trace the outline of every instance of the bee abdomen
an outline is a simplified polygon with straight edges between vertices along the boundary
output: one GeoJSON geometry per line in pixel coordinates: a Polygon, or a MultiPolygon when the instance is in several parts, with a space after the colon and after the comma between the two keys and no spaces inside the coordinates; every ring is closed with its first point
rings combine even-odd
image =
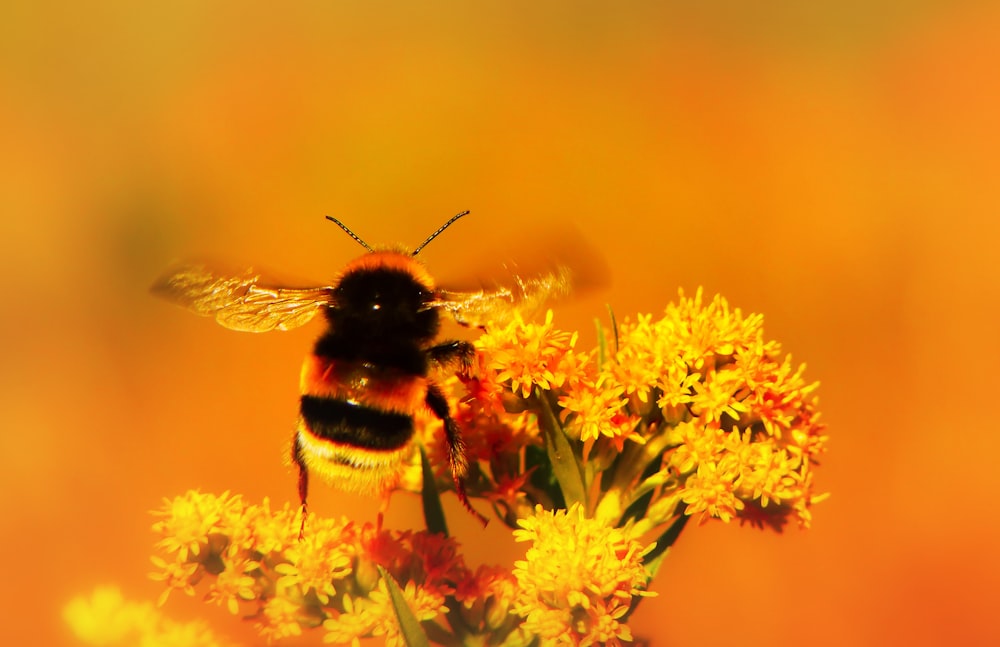
{"type": "Polygon", "coordinates": [[[390,451],[399,449],[407,444],[413,435],[414,427],[412,416],[406,414],[378,409],[358,403],[323,396],[302,395],[300,409],[302,419],[309,432],[317,438],[341,445],[376,451],[390,451]]]}

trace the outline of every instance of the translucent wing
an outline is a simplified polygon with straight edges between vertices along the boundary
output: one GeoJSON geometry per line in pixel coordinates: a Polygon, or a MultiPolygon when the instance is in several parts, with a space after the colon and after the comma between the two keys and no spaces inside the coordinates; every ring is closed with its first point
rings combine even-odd
{"type": "Polygon", "coordinates": [[[487,322],[502,325],[513,319],[515,312],[527,316],[537,311],[550,299],[567,294],[570,290],[572,278],[569,268],[560,266],[546,273],[531,277],[514,276],[512,285],[466,292],[439,290],[435,299],[431,305],[447,312],[460,324],[472,326],[484,326],[487,322]]]}
{"type": "Polygon", "coordinates": [[[180,266],[168,272],[153,285],[152,292],[199,315],[213,317],[224,327],[239,331],[264,332],[275,330],[288,330],[308,323],[320,308],[333,304],[332,287],[298,288],[275,287],[259,284],[260,276],[250,271],[241,276],[230,276],[215,272],[202,265],[180,266]]]}

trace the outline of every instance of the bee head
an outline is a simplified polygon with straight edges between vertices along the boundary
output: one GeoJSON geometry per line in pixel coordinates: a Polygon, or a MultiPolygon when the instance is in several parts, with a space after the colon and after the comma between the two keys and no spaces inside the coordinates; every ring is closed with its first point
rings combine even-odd
{"type": "Polygon", "coordinates": [[[348,265],[334,290],[335,307],[331,308],[328,314],[335,329],[358,338],[371,339],[396,337],[410,339],[420,343],[433,339],[439,329],[439,316],[437,310],[429,305],[434,296],[434,284],[422,264],[405,252],[379,250],[364,255],[348,265]]]}
{"type": "Polygon", "coordinates": [[[439,328],[439,315],[433,304],[435,293],[434,282],[422,264],[414,258],[425,247],[452,224],[470,212],[464,211],[449,219],[411,252],[400,249],[374,249],[344,224],[331,216],[325,216],[370,252],[348,264],[334,290],[334,300],[326,315],[338,334],[349,335],[365,343],[390,344],[404,340],[422,346],[433,339],[439,328]]]}

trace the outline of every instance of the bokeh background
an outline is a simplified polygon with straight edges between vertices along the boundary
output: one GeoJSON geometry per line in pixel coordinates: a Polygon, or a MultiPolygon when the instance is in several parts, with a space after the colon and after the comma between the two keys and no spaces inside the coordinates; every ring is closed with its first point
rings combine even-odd
{"type": "MultiPolygon", "coordinates": [[[[980,2],[451,2],[6,2],[0,10],[0,333],[3,345],[0,373],[0,542],[5,559],[0,644],[75,645],[59,616],[66,601],[101,584],[117,584],[132,598],[153,601],[161,589],[147,578],[152,539],[148,510],[191,487],[294,501],[293,477],[282,461],[296,403],[298,366],[318,328],[261,336],[232,333],[148,297],[147,286],[172,259],[206,254],[323,282],[362,250],[322,217],[336,214],[369,241],[415,244],[459,209],[474,211],[421,255],[441,280],[461,280],[470,264],[502,263],[506,248],[556,246],[564,230],[600,249],[612,282],[558,307],[557,323],[593,342],[593,317],[660,311],[680,286],[724,293],[736,307],[766,315],[766,331],[822,382],[821,399],[831,441],[816,481],[833,496],[815,509],[814,529],[779,535],[715,523],[686,530],[633,622],[634,631],[660,645],[983,645],[1000,643],[995,611],[1000,574],[997,486],[998,236],[1000,209],[1000,7],[980,2]]],[[[454,505],[448,508],[471,561],[510,562],[516,552],[498,523],[483,532],[454,505]]],[[[164,610],[176,618],[206,617],[219,632],[255,645],[254,636],[223,611],[174,595],[164,610]]],[[[315,510],[370,520],[372,502],[316,487],[315,510]]],[[[398,496],[387,523],[402,527],[419,522],[417,503],[398,496]]]]}

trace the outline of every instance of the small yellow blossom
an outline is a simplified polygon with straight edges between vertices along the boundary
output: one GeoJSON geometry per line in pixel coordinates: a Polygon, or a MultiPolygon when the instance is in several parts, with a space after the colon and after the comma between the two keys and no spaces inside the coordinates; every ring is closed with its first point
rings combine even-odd
{"type": "Polygon", "coordinates": [[[726,461],[725,463],[703,462],[698,465],[697,472],[687,479],[681,491],[681,500],[688,505],[686,513],[690,515],[704,513],[703,522],[708,516],[717,517],[726,523],[744,508],[744,502],[736,496],[734,485],[736,475],[734,461],[726,461]]]}
{"type": "Polygon", "coordinates": [[[150,604],[142,605],[126,603],[119,589],[112,587],[101,587],[96,589],[88,599],[82,596],[73,599],[66,607],[63,615],[76,635],[85,643],[93,645],[112,645],[122,643],[126,636],[140,628],[151,627],[155,624],[155,612],[150,604]]]}
{"type": "Polygon", "coordinates": [[[350,574],[353,552],[352,545],[341,543],[346,536],[347,522],[339,527],[329,527],[325,524],[316,524],[310,528],[310,532],[284,550],[282,556],[289,561],[275,564],[274,570],[279,576],[275,583],[279,591],[298,587],[299,595],[314,594],[322,604],[327,604],[331,596],[337,593],[334,582],[350,574]]]}
{"type": "Polygon", "coordinates": [[[633,597],[651,595],[646,588],[649,577],[641,558],[655,546],[643,546],[624,529],[609,526],[597,520],[587,518],[581,506],[575,505],[568,510],[549,512],[538,506],[534,515],[521,520],[514,536],[517,541],[531,542],[524,560],[516,562],[513,573],[520,587],[513,610],[525,619],[524,627],[545,640],[551,640],[559,644],[598,644],[618,645],[631,637],[626,627],[617,621],[631,606],[633,597]]]}
{"type": "Polygon", "coordinates": [[[725,449],[725,434],[721,429],[699,425],[696,421],[686,421],[676,425],[668,434],[674,447],[673,451],[669,455],[669,465],[682,475],[694,471],[699,464],[714,461],[717,455],[725,449]]]}
{"type": "Polygon", "coordinates": [[[302,634],[303,607],[301,603],[294,599],[279,594],[265,601],[262,610],[262,617],[257,623],[259,633],[268,640],[278,640],[290,637],[298,636],[302,634]]]}
{"type": "Polygon", "coordinates": [[[560,417],[563,422],[571,421],[572,435],[585,442],[604,436],[614,440],[619,450],[626,439],[642,442],[642,438],[634,432],[640,418],[629,414],[626,408],[627,400],[624,396],[625,389],[623,385],[613,385],[608,382],[595,386],[581,381],[558,399],[558,403],[561,408],[560,417]]]}
{"type": "MultiPolygon", "coordinates": [[[[323,626],[327,633],[323,638],[324,642],[340,644],[349,643],[354,644],[363,636],[384,636],[385,644],[391,647],[405,647],[406,643],[400,633],[398,621],[384,580],[380,580],[378,587],[369,594],[366,598],[345,603],[345,611],[336,617],[326,620],[323,626]]],[[[447,612],[444,597],[439,594],[409,582],[402,590],[403,596],[418,621],[430,621],[447,612]]]]}
{"type": "Polygon", "coordinates": [[[226,607],[231,614],[235,615],[239,613],[239,603],[254,600],[259,594],[255,578],[249,573],[260,568],[259,562],[239,557],[232,557],[227,568],[220,572],[210,584],[205,597],[206,601],[213,602],[226,607]]]}
{"type": "Polygon", "coordinates": [[[732,421],[738,421],[742,413],[748,411],[748,406],[740,400],[745,384],[738,372],[730,370],[715,370],[707,373],[701,381],[693,382],[691,386],[692,392],[690,402],[692,413],[707,423],[714,424],[722,424],[724,415],[732,421]]]}
{"type": "Polygon", "coordinates": [[[548,310],[544,324],[526,323],[518,313],[506,327],[490,328],[475,342],[478,349],[489,357],[488,369],[496,371],[495,381],[509,384],[512,392],[528,399],[535,386],[545,390],[561,386],[570,377],[575,377],[574,371],[580,363],[572,354],[578,335],[555,330],[553,326],[553,312],[548,310]]]}
{"type": "Polygon", "coordinates": [[[227,644],[217,639],[205,624],[199,621],[183,623],[173,621],[163,616],[150,604],[127,601],[117,587],[99,587],[88,597],[80,596],[72,600],[64,609],[63,616],[78,639],[86,644],[98,647],[131,647],[135,645],[168,645],[172,647],[222,647],[227,644]]]}
{"type": "Polygon", "coordinates": [[[151,579],[164,582],[167,587],[158,599],[158,605],[162,606],[166,601],[171,591],[178,590],[189,596],[193,596],[195,592],[192,583],[196,579],[201,567],[197,562],[191,563],[175,561],[169,562],[155,555],[151,557],[152,563],[160,570],[149,575],[151,579]]]}
{"type": "Polygon", "coordinates": [[[165,518],[154,527],[164,535],[159,546],[169,552],[177,552],[180,560],[186,560],[190,554],[197,556],[202,548],[202,542],[209,534],[218,529],[228,505],[239,505],[239,496],[230,499],[227,492],[217,497],[213,495],[206,495],[193,490],[180,497],[165,501],[165,511],[155,513],[165,518]]]}
{"type": "Polygon", "coordinates": [[[608,363],[600,368],[612,377],[612,383],[622,385],[625,394],[629,396],[635,395],[640,402],[645,403],[649,401],[649,396],[663,373],[663,358],[656,353],[655,327],[652,322],[652,315],[638,315],[635,323],[627,319],[618,327],[618,338],[609,340],[611,347],[616,349],[608,363]]]}

